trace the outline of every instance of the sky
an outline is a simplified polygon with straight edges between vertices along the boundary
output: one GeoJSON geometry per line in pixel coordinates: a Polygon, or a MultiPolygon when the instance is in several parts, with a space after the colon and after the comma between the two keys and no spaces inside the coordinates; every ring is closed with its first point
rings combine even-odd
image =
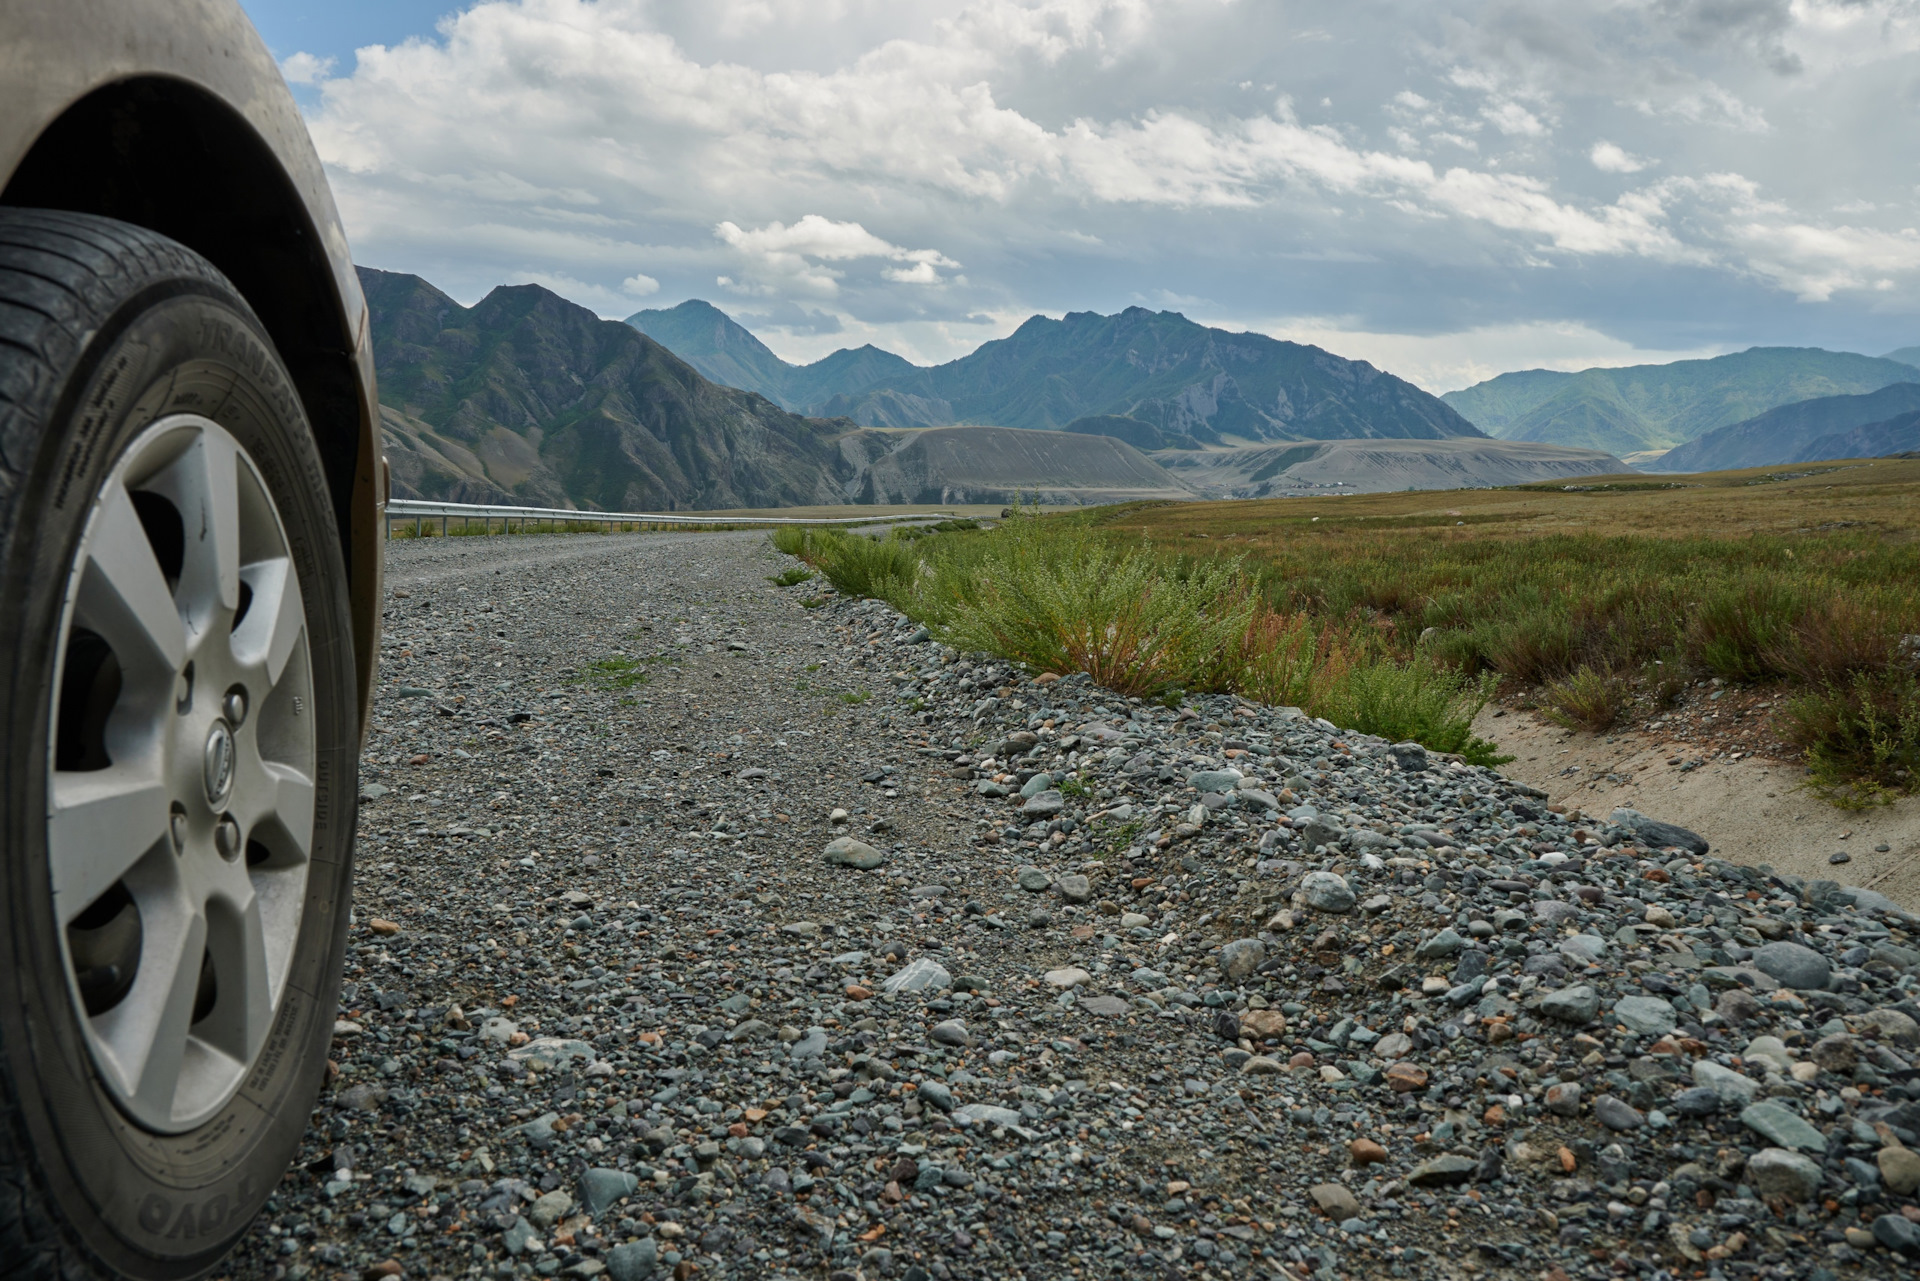
{"type": "Polygon", "coordinates": [[[1773,344],[1879,353],[1920,342],[1920,0],[1339,0],[481,0],[242,0],[301,101],[360,263],[419,274],[467,304],[501,283],[539,282],[607,317],[707,298],[794,362],[870,341],[923,364],[955,358],[1033,315],[1142,306],[1325,347],[1443,392],[1513,369],[1654,363],[1773,344]]]}

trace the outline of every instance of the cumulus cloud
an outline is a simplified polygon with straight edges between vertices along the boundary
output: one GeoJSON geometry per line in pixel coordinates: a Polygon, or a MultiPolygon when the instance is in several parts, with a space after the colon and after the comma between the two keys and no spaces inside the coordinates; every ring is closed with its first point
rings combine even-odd
{"type": "Polygon", "coordinates": [[[317,84],[329,77],[337,61],[330,57],[319,57],[307,52],[295,52],[280,62],[281,73],[290,85],[312,85],[317,84]]]}
{"type": "Polygon", "coordinates": [[[1604,172],[1624,174],[1638,173],[1647,167],[1646,161],[1629,153],[1615,143],[1600,141],[1594,144],[1589,153],[1589,160],[1595,168],[1604,172]]]}
{"type": "Polygon", "coordinates": [[[1920,72],[1913,0],[1573,0],[1548,8],[1451,0],[1370,0],[1302,26],[1281,7],[1222,0],[953,0],[901,8],[870,1],[480,0],[413,41],[361,49],[350,72],[298,53],[284,63],[289,78],[315,87],[312,130],[362,256],[412,267],[467,297],[504,278],[573,280],[593,307],[729,292],[801,348],[839,332],[946,356],[1025,316],[1165,295],[1208,297],[1226,313],[1265,314],[1276,294],[1296,299],[1302,315],[1369,308],[1356,332],[1487,332],[1603,306],[1602,326],[1675,323],[1678,307],[1697,334],[1753,325],[1757,305],[1788,327],[1813,304],[1859,328],[1903,305],[1920,276],[1900,178],[1920,156],[1882,104],[1920,72]]]}

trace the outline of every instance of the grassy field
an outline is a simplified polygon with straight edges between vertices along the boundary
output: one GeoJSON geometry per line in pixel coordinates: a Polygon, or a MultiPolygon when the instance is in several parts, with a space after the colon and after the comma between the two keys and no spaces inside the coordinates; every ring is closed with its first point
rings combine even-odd
{"type": "Polygon", "coordinates": [[[1000,653],[1039,667],[1086,669],[1114,688],[1151,695],[1224,688],[1306,707],[1348,726],[1490,759],[1462,726],[1498,683],[1523,692],[1565,723],[1596,729],[1671,702],[1690,682],[1718,680],[1780,687],[1779,732],[1805,752],[1816,784],[1838,803],[1861,804],[1913,790],[1920,777],[1920,636],[1920,460],[1880,460],[1674,477],[1640,476],[1518,488],[1187,504],[1142,504],[1018,520],[995,532],[874,540],[822,532],[785,538],[842,590],[885,598],[966,647],[1000,653]]]}
{"type": "Polygon", "coordinates": [[[1711,679],[1778,686],[1787,697],[1779,718],[1782,735],[1806,751],[1817,781],[1838,801],[1862,801],[1913,789],[1920,773],[1920,688],[1914,676],[1920,620],[1920,459],[1824,463],[1689,476],[1647,476],[1506,489],[1106,509],[1092,518],[1103,531],[1183,559],[1243,557],[1277,608],[1377,629],[1392,652],[1425,653],[1462,672],[1490,671],[1529,691],[1562,722],[1599,730],[1630,713],[1658,709],[1688,681],[1711,679]]]}

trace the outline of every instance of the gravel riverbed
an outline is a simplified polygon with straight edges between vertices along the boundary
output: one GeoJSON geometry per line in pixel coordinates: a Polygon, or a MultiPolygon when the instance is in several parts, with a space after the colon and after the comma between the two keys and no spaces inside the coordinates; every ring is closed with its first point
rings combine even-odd
{"type": "Polygon", "coordinates": [[[234,1277],[904,1277],[1910,1277],[1920,1259],[1920,1010],[1913,999],[1920,923],[1885,897],[1724,861],[1691,834],[1634,814],[1565,814],[1498,773],[1230,697],[1165,706],[947,651],[884,606],[768,579],[793,565],[758,533],[436,540],[391,543],[384,665],[363,774],[356,903],[330,1080],[299,1158],[227,1271],[234,1277]]]}

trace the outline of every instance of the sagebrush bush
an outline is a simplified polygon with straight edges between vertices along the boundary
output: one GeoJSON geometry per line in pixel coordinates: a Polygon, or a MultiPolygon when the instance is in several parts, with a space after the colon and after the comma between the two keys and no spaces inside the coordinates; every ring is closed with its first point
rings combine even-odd
{"type": "Polygon", "coordinates": [[[1237,692],[1261,701],[1293,705],[1357,731],[1422,742],[1436,751],[1460,752],[1475,764],[1499,763],[1492,745],[1472,736],[1471,723],[1492,693],[1493,676],[1472,677],[1422,656],[1404,662],[1389,654],[1381,621],[1332,624],[1274,610],[1242,562],[1230,560],[1179,561],[1142,544],[1125,544],[1075,522],[1022,514],[989,533],[878,541],[817,528],[787,543],[844,593],[883,598],[959,649],[990,652],[1042,671],[1085,672],[1099,684],[1127,695],[1147,697],[1202,692],[1237,692]]]}
{"type": "Polygon", "coordinates": [[[971,555],[933,553],[925,583],[917,594],[945,641],[963,649],[985,650],[1013,658],[1038,670],[1085,671],[1101,684],[1126,694],[1144,696],[1201,685],[1216,655],[1242,634],[1256,602],[1248,591],[1235,589],[1240,577],[1233,563],[1206,564],[1184,575],[1173,573],[1160,557],[1146,548],[1119,546],[1088,531],[1027,517],[1013,520],[996,533],[973,541],[971,555]]]}
{"type": "Polygon", "coordinates": [[[1624,709],[1628,693],[1624,683],[1613,675],[1583,666],[1569,676],[1547,683],[1542,692],[1543,715],[1569,729],[1583,729],[1597,733],[1610,728],[1620,717],[1624,709]]]}
{"type": "Polygon", "coordinates": [[[1856,671],[1846,680],[1831,680],[1790,700],[1779,721],[1790,740],[1805,748],[1814,788],[1832,802],[1848,809],[1889,801],[1893,795],[1913,792],[1920,783],[1920,679],[1912,670],[1894,669],[1881,672],[1856,671]]]}
{"type": "Polygon", "coordinates": [[[1490,672],[1474,679],[1422,656],[1403,662],[1383,660],[1353,665],[1331,683],[1316,705],[1305,709],[1338,725],[1397,741],[1413,740],[1437,751],[1460,753],[1469,763],[1489,766],[1513,759],[1499,754],[1496,745],[1473,736],[1471,723],[1492,697],[1498,680],[1490,672]]]}

